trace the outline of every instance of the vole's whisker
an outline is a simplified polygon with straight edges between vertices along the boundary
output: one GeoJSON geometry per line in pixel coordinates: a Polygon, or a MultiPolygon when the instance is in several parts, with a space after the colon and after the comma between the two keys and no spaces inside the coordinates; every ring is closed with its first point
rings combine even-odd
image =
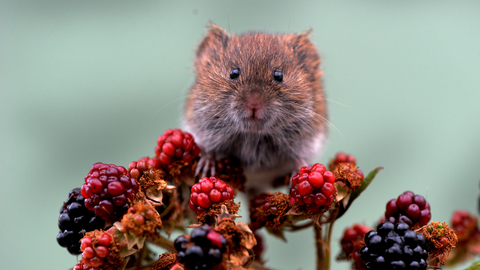
{"type": "Polygon", "coordinates": [[[310,109],[306,108],[301,108],[308,111],[320,117],[327,123],[331,126],[343,137],[345,137],[341,131],[331,122],[325,117],[321,115],[310,109]]]}
{"type": "Polygon", "coordinates": [[[352,108],[352,107],[343,103],[339,102],[326,98],[324,99],[327,101],[329,101],[329,103],[335,103],[341,105],[350,109],[352,108]]]}
{"type": "Polygon", "coordinates": [[[172,104],[177,102],[181,100],[186,100],[187,96],[185,95],[183,96],[182,96],[172,100],[169,102],[158,108],[153,113],[152,111],[152,116],[154,116],[161,112],[164,109],[172,104]]]}

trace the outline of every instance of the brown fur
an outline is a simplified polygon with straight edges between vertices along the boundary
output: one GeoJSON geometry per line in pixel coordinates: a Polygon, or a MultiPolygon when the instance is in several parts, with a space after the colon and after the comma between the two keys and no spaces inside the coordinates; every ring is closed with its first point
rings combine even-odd
{"type": "Polygon", "coordinates": [[[248,33],[240,35],[229,35],[219,26],[211,25],[206,36],[198,48],[195,61],[196,79],[189,93],[185,110],[186,125],[206,152],[222,156],[235,156],[240,159],[245,169],[251,171],[274,170],[278,168],[294,170],[301,164],[309,161],[322,147],[327,131],[326,105],[321,80],[320,59],[314,46],[309,40],[309,33],[277,35],[258,33],[248,33]],[[259,108],[256,115],[259,119],[252,121],[248,118],[251,113],[248,106],[255,106],[259,108]],[[230,71],[235,68],[240,68],[240,76],[236,79],[230,79],[230,71]],[[278,82],[273,79],[273,71],[280,71],[283,75],[283,82],[278,82]]]}

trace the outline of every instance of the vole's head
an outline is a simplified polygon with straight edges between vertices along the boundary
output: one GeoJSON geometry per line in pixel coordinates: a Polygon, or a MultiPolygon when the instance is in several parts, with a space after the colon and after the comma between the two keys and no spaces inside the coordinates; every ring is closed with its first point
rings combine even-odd
{"type": "Polygon", "coordinates": [[[288,127],[293,129],[299,125],[319,125],[311,121],[319,111],[315,107],[324,105],[323,95],[320,82],[321,72],[319,66],[320,60],[316,50],[308,37],[308,33],[298,34],[275,35],[260,33],[250,33],[239,35],[231,35],[218,26],[212,25],[197,51],[195,64],[196,70],[196,81],[191,91],[187,105],[187,118],[198,119],[192,121],[202,121],[205,129],[229,129],[229,132],[246,132],[269,133],[282,130],[288,127]]]}

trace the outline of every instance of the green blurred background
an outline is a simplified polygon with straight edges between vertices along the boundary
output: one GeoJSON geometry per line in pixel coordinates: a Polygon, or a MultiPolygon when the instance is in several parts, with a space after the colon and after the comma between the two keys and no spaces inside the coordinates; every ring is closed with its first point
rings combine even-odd
{"type": "MultiPolygon", "coordinates": [[[[180,127],[184,99],[193,79],[194,50],[204,34],[206,25],[212,21],[233,33],[255,30],[270,32],[298,32],[313,28],[312,39],[321,52],[331,121],[330,139],[323,156],[317,158],[316,162],[325,162],[340,150],[356,155],[361,169],[367,172],[381,165],[384,169],[346,215],[336,223],[333,238],[333,257],[338,254],[340,237],[345,227],[357,222],[374,225],[382,215],[387,201],[408,189],[425,196],[432,206],[433,220],[448,222],[454,209],[464,209],[477,214],[480,174],[480,1],[119,1],[0,1],[0,81],[1,123],[0,264],[2,269],[68,269],[76,263],[76,258],[56,244],[58,210],[71,189],[80,186],[91,165],[98,161],[126,166],[142,156],[152,155],[156,139],[167,128],[180,127]]],[[[313,233],[306,231],[287,235],[287,245],[275,239],[268,239],[268,265],[280,269],[314,269],[313,233]]],[[[334,262],[332,269],[349,269],[349,264],[334,262]]]]}

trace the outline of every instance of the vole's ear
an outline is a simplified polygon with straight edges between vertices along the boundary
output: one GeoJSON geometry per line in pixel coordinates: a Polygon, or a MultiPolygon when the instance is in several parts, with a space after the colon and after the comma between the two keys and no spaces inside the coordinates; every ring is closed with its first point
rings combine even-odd
{"type": "Polygon", "coordinates": [[[315,80],[318,76],[320,69],[319,70],[320,59],[317,51],[315,47],[311,41],[310,42],[310,38],[311,28],[309,30],[303,33],[292,35],[291,39],[291,43],[293,51],[297,57],[296,57],[301,65],[301,67],[305,69],[308,73],[312,75],[312,80],[315,80]]]}
{"type": "Polygon", "coordinates": [[[216,48],[218,49],[222,47],[226,47],[230,38],[228,33],[222,28],[212,23],[210,23],[207,33],[206,37],[203,39],[198,48],[197,53],[197,58],[201,56],[207,49],[216,48]]]}
{"type": "Polygon", "coordinates": [[[305,32],[298,34],[292,36],[292,46],[294,51],[296,52],[300,50],[304,49],[304,47],[309,45],[313,46],[310,41],[310,39],[311,35],[309,34],[313,31],[310,29],[305,32]]]}

